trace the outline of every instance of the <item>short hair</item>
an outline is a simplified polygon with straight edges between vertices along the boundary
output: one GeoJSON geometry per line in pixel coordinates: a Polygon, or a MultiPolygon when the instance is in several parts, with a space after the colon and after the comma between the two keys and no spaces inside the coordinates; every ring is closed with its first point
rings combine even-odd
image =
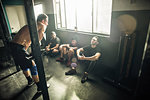
{"type": "Polygon", "coordinates": [[[93,39],[95,37],[99,43],[100,40],[98,36],[94,36],[93,39]]]}
{"type": "Polygon", "coordinates": [[[41,21],[46,19],[47,18],[49,17],[45,14],[40,14],[39,16],[38,14],[37,21],[37,22],[41,22],[41,21]]]}
{"type": "Polygon", "coordinates": [[[55,30],[54,32],[53,30],[51,33],[52,36],[52,34],[56,34],[55,30]]]}

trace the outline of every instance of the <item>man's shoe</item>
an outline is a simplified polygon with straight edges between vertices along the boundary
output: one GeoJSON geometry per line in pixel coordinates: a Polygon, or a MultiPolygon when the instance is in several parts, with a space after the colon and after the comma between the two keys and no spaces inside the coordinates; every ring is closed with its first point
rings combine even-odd
{"type": "Polygon", "coordinates": [[[65,61],[63,60],[65,59],[60,57],[56,59],[56,61],[61,62],[65,61]]]}
{"type": "Polygon", "coordinates": [[[33,79],[32,81],[28,81],[28,87],[32,86],[34,83],[33,79]]]}
{"type": "MultiPolygon", "coordinates": [[[[37,93],[41,93],[42,91],[42,90],[39,86],[37,89],[37,93]]],[[[49,86],[51,85],[47,83],[47,88],[51,87],[49,86]]]]}
{"type": "Polygon", "coordinates": [[[85,83],[88,79],[88,74],[84,74],[84,75],[81,80],[81,83],[85,83]]]}
{"type": "Polygon", "coordinates": [[[51,85],[47,83],[47,88],[51,87],[49,86],[51,85]]]}
{"type": "Polygon", "coordinates": [[[41,49],[41,52],[46,51],[45,49],[41,49]]]}
{"type": "Polygon", "coordinates": [[[72,75],[76,74],[76,70],[74,69],[72,69],[67,72],[65,72],[65,75],[72,75]]]}

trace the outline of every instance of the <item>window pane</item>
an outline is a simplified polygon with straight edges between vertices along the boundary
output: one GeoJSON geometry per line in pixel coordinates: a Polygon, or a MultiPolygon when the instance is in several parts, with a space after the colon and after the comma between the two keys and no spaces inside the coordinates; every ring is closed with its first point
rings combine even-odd
{"type": "Polygon", "coordinates": [[[56,0],[60,2],[54,2],[56,7],[55,9],[56,15],[56,20],[57,28],[64,28],[68,29],[75,30],[75,26],[77,29],[77,31],[90,32],[99,33],[108,34],[109,36],[110,32],[111,19],[112,5],[112,0],[56,0]]]}
{"type": "Polygon", "coordinates": [[[75,16],[76,18],[75,12],[76,12],[75,8],[76,10],[76,0],[65,0],[66,10],[66,19],[67,25],[67,29],[73,29],[73,31],[76,25],[76,21],[74,20],[76,20],[75,16]]]}
{"type": "Polygon", "coordinates": [[[94,0],[94,32],[101,33],[110,34],[111,17],[112,5],[112,0],[94,0]]]}
{"type": "Polygon", "coordinates": [[[60,23],[60,15],[59,4],[57,2],[56,7],[56,13],[57,17],[56,15],[57,23],[57,24],[60,23]]]}
{"type": "Polygon", "coordinates": [[[59,24],[57,24],[57,28],[61,28],[61,25],[59,24]]]}
{"type": "Polygon", "coordinates": [[[35,18],[36,18],[36,20],[38,15],[43,13],[43,11],[42,4],[39,4],[34,6],[34,10],[35,18]]]}
{"type": "Polygon", "coordinates": [[[92,0],[76,0],[78,1],[77,12],[77,30],[79,31],[92,32],[92,0]]]}
{"type": "Polygon", "coordinates": [[[61,16],[61,22],[62,28],[66,27],[65,18],[65,13],[64,0],[60,0],[60,4],[61,16]]]}

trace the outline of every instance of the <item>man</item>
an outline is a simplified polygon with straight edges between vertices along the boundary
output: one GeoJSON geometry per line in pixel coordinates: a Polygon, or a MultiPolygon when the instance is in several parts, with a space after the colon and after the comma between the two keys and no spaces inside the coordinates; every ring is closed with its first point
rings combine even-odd
{"type": "MultiPolygon", "coordinates": [[[[98,48],[97,45],[99,44],[98,39],[97,35],[96,37],[95,35],[91,40],[91,45],[81,48],[80,47],[77,51],[77,56],[79,60],[83,60],[90,61],[90,64],[87,65],[89,65],[87,69],[87,71],[85,71],[81,81],[83,83],[87,81],[88,77],[88,73],[91,69],[92,65],[91,67],[92,64],[94,66],[96,61],[98,60],[101,55],[101,53],[100,53],[98,48]]],[[[73,66],[72,69],[65,73],[67,75],[77,74],[76,73],[76,67],[73,66]]]]}
{"type": "Polygon", "coordinates": [[[62,44],[60,47],[60,53],[61,53],[60,57],[55,60],[57,61],[59,61],[62,62],[66,60],[64,59],[67,58],[67,66],[70,66],[71,62],[71,60],[74,56],[74,54],[76,51],[78,47],[77,40],[74,38],[73,37],[70,44],[62,44]],[[65,56],[66,56],[67,57],[65,57],[65,56]]]}
{"type": "Polygon", "coordinates": [[[55,32],[53,30],[51,33],[51,38],[49,43],[46,47],[45,49],[48,53],[53,54],[60,52],[59,51],[60,39],[57,37],[55,32]]]}
{"type": "MultiPolygon", "coordinates": [[[[13,56],[15,62],[19,65],[20,65],[20,66],[23,71],[23,73],[28,81],[28,86],[30,86],[34,84],[34,82],[36,83],[37,87],[37,91],[40,92],[41,92],[41,88],[39,86],[39,78],[36,65],[34,61],[28,57],[30,56],[28,52],[27,51],[27,50],[31,44],[30,34],[28,25],[24,25],[26,26],[23,26],[15,36],[13,40],[12,40],[10,44],[12,52],[12,56],[13,56]],[[32,75],[32,79],[30,75],[30,73],[32,75]]],[[[39,41],[41,41],[43,37],[43,36],[48,24],[48,16],[45,14],[40,14],[37,19],[37,25],[39,41]]]]}

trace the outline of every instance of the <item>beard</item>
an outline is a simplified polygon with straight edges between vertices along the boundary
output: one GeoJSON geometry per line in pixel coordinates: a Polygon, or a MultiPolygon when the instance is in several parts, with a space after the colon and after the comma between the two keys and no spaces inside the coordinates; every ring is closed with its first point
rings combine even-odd
{"type": "Polygon", "coordinates": [[[91,43],[91,45],[97,45],[97,43],[91,43]]]}

